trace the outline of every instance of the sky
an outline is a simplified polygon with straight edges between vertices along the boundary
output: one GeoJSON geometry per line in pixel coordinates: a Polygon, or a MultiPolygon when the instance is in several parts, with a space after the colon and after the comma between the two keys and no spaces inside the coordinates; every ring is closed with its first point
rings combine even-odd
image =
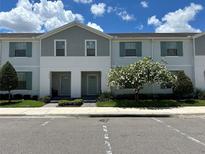
{"type": "Polygon", "coordinates": [[[160,33],[167,32],[205,32],[205,0],[0,0],[0,32],[45,32],[61,26],[73,21],[77,21],[99,30],[107,33],[140,32],[156,32],[160,33]]]}

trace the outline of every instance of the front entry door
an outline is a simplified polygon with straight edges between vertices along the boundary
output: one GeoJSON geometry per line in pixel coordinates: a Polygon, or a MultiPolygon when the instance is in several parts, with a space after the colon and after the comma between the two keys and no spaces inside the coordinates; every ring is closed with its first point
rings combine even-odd
{"type": "Polygon", "coordinates": [[[98,78],[96,74],[89,74],[87,77],[87,95],[97,95],[98,93],[98,78]]]}
{"type": "Polygon", "coordinates": [[[70,78],[68,74],[62,74],[60,78],[60,96],[68,96],[69,95],[70,87],[70,78]]]}

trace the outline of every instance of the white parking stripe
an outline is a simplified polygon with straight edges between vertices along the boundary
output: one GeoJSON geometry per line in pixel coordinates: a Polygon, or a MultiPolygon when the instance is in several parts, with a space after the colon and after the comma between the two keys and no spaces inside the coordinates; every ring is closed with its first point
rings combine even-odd
{"type": "Polygon", "coordinates": [[[48,124],[50,122],[48,121],[45,122],[40,125],[43,126],[44,126],[48,124]]]}
{"type": "Polygon", "coordinates": [[[178,129],[177,129],[172,126],[167,124],[163,121],[156,118],[152,118],[153,120],[159,123],[163,124],[170,129],[178,133],[183,136],[184,136],[188,139],[203,146],[205,146],[205,143],[187,134],[183,132],[178,129]]]}
{"type": "Polygon", "coordinates": [[[106,125],[104,123],[102,126],[104,134],[104,142],[106,150],[106,154],[112,154],[112,149],[110,141],[110,138],[108,133],[108,129],[106,125]]]}

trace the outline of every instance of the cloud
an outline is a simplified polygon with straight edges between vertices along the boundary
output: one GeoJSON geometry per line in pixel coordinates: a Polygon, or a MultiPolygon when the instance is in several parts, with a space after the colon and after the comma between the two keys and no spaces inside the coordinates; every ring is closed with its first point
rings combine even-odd
{"type": "Polygon", "coordinates": [[[139,30],[143,30],[144,26],[145,25],[141,24],[135,27],[139,30]]]}
{"type": "Polygon", "coordinates": [[[104,3],[99,3],[97,4],[92,4],[91,8],[90,9],[91,13],[96,16],[101,16],[105,13],[106,9],[106,4],[104,3]]]}
{"type": "Polygon", "coordinates": [[[135,20],[135,19],[134,15],[126,13],[128,12],[124,10],[125,11],[121,11],[116,14],[122,18],[122,20],[126,21],[130,21],[135,20]]]}
{"type": "Polygon", "coordinates": [[[156,18],[155,14],[153,17],[152,15],[149,19],[148,17],[148,25],[160,26],[161,24],[160,20],[156,18]]]}
{"type": "Polygon", "coordinates": [[[175,12],[170,12],[165,15],[161,20],[161,21],[154,16],[148,18],[148,23],[149,25],[153,25],[156,27],[155,31],[158,32],[201,32],[201,30],[195,28],[190,25],[190,22],[194,20],[195,16],[203,9],[203,6],[199,4],[191,3],[190,6],[186,6],[185,8],[176,10],[175,12]]]}
{"type": "Polygon", "coordinates": [[[87,4],[92,3],[92,0],[73,0],[74,2],[79,3],[87,4]]]}
{"type": "Polygon", "coordinates": [[[149,6],[147,1],[141,1],[140,3],[143,8],[148,8],[149,6]]]}
{"type": "Polygon", "coordinates": [[[126,21],[130,21],[135,20],[135,16],[131,14],[130,14],[123,8],[109,6],[107,8],[107,13],[114,13],[119,16],[122,20],[126,21]]]}
{"type": "Polygon", "coordinates": [[[91,27],[100,31],[103,32],[103,29],[98,25],[96,23],[88,22],[87,26],[91,27]]]}
{"type": "Polygon", "coordinates": [[[64,9],[64,5],[61,0],[56,1],[52,1],[42,0],[38,3],[32,3],[28,0],[19,0],[15,8],[11,9],[10,11],[4,12],[0,12],[0,29],[5,29],[10,30],[14,32],[41,32],[50,30],[56,28],[65,24],[76,20],[81,22],[85,21],[82,15],[73,13],[71,10],[66,10],[64,9]]]}

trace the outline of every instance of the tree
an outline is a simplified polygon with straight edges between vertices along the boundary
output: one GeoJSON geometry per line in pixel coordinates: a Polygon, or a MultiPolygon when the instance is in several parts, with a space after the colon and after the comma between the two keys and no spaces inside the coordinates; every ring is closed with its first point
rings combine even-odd
{"type": "Polygon", "coordinates": [[[186,75],[183,71],[178,72],[176,73],[177,79],[175,83],[174,82],[173,91],[174,95],[178,98],[186,97],[187,96],[191,96],[189,95],[193,94],[194,90],[193,85],[191,79],[187,76],[186,75]]]}
{"type": "Polygon", "coordinates": [[[108,84],[110,87],[125,88],[129,88],[134,89],[135,93],[135,100],[139,102],[139,93],[143,88],[146,84],[152,84],[156,83],[160,84],[173,83],[176,79],[176,77],[169,71],[168,70],[165,65],[158,62],[154,62],[150,57],[146,57],[141,60],[137,61],[136,63],[121,67],[117,67],[110,70],[108,78],[108,84]]]}
{"type": "Polygon", "coordinates": [[[17,74],[13,66],[8,62],[6,62],[2,67],[0,71],[0,84],[1,90],[6,91],[8,91],[9,95],[9,103],[11,100],[11,91],[17,88],[18,84],[18,79],[17,74]]]}

